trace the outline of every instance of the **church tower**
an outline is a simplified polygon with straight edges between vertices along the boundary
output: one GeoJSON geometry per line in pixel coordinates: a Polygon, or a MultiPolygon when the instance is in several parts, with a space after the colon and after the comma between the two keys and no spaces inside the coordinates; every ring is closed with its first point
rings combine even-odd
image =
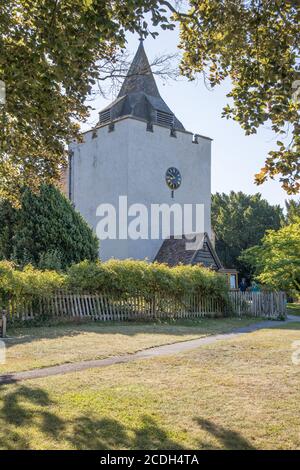
{"type": "MultiPolygon", "coordinates": [[[[121,211],[128,210],[124,207],[120,208],[120,196],[124,196],[121,203],[130,209],[128,224],[134,215],[136,204],[143,204],[151,214],[151,205],[169,205],[178,204],[183,208],[185,204],[202,204],[204,208],[204,225],[203,230],[209,237],[211,233],[210,213],[211,207],[211,139],[187,131],[161,97],[149,64],[142,41],[141,42],[116,100],[99,113],[99,122],[96,127],[83,134],[83,142],[75,142],[70,145],[70,159],[68,183],[69,196],[75,207],[96,232],[100,220],[103,215],[99,206],[110,205],[115,208],[117,225],[121,211]]],[[[162,233],[157,237],[151,237],[151,226],[154,222],[148,218],[149,236],[136,239],[126,237],[127,229],[123,221],[118,227],[116,239],[100,240],[100,259],[106,260],[112,257],[122,259],[130,258],[154,260],[162,246],[164,237],[162,233]]]]}

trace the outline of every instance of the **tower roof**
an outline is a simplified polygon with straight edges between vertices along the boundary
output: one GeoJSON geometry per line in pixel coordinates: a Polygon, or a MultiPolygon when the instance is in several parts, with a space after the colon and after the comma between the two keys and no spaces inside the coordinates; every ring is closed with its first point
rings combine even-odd
{"type": "Polygon", "coordinates": [[[130,115],[144,120],[150,123],[165,125],[171,128],[184,130],[183,126],[161,97],[157,86],[143,45],[143,41],[141,40],[138,48],[127,75],[116,100],[99,113],[99,125],[107,123],[120,117],[130,115]]]}
{"type": "Polygon", "coordinates": [[[153,96],[160,98],[160,95],[152,72],[150,66],[143,44],[143,40],[140,40],[140,44],[138,48],[129,70],[117,98],[133,93],[141,92],[153,96]]]}

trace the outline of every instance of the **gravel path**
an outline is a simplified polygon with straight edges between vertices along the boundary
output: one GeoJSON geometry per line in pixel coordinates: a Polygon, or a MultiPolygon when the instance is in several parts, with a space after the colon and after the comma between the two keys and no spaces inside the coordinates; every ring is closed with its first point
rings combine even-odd
{"type": "Polygon", "coordinates": [[[30,379],[35,379],[81,371],[87,369],[104,367],[116,364],[131,362],[137,360],[158,357],[175,354],[191,350],[199,347],[203,345],[211,344],[221,340],[226,340],[235,338],[247,333],[250,333],[261,329],[281,326],[293,322],[300,322],[300,317],[290,315],[286,321],[264,321],[246,327],[242,327],[228,333],[213,335],[193,340],[184,341],[150,348],[140,351],[136,353],[119,356],[113,356],[108,358],[65,364],[38,369],[2,375],[0,375],[0,385],[5,384],[13,383],[30,379]]]}

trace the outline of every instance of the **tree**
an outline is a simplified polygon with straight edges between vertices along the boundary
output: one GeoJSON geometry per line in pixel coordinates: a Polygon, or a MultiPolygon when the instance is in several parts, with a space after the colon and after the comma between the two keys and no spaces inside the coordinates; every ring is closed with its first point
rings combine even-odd
{"type": "Polygon", "coordinates": [[[270,123],[272,130],[279,135],[286,135],[286,140],[279,138],[277,142],[277,148],[269,153],[264,166],[256,176],[256,183],[261,184],[268,179],[279,175],[282,186],[289,194],[296,193],[300,190],[300,126],[299,121],[300,99],[300,79],[297,64],[299,57],[300,33],[300,0],[189,0],[189,11],[184,13],[166,1],[162,1],[173,13],[181,28],[180,46],[183,50],[181,70],[184,75],[193,80],[198,73],[204,74],[206,82],[212,87],[218,85],[229,77],[233,86],[229,95],[230,103],[224,107],[223,117],[232,118],[240,124],[247,135],[257,132],[258,127],[270,123]]]}
{"type": "Polygon", "coordinates": [[[232,191],[229,195],[217,193],[212,196],[212,226],[216,236],[216,248],[217,252],[225,266],[229,268],[235,268],[239,271],[240,275],[248,278],[252,275],[248,265],[238,258],[244,250],[253,246],[258,245],[268,229],[279,229],[283,220],[283,213],[280,206],[272,206],[266,200],[262,199],[260,194],[251,195],[247,195],[241,192],[236,193],[232,191]]]}
{"type": "Polygon", "coordinates": [[[98,240],[80,214],[74,210],[71,204],[59,190],[52,186],[43,185],[37,194],[28,189],[24,190],[21,200],[21,208],[15,209],[8,201],[2,201],[0,208],[0,257],[8,259],[12,259],[22,265],[30,263],[41,268],[63,269],[72,264],[86,259],[92,261],[98,258],[98,240]]]}
{"type": "Polygon", "coordinates": [[[263,284],[277,290],[284,290],[291,294],[299,295],[300,291],[300,261],[299,257],[300,249],[300,217],[295,222],[276,231],[272,230],[268,231],[262,241],[261,245],[253,247],[243,252],[241,258],[255,270],[256,279],[263,284]]]}
{"type": "Polygon", "coordinates": [[[300,198],[297,202],[296,200],[286,201],[285,204],[287,213],[286,216],[286,223],[288,224],[293,223],[296,219],[300,217],[300,198]]]}
{"type": "Polygon", "coordinates": [[[0,200],[0,259],[10,259],[13,251],[13,243],[12,241],[14,233],[14,229],[16,221],[16,216],[17,212],[10,202],[6,200],[0,200]]]}
{"type": "Polygon", "coordinates": [[[116,56],[125,45],[125,31],[137,32],[147,35],[150,31],[144,17],[146,13],[150,13],[152,23],[159,23],[165,28],[172,28],[156,0],[63,0],[0,0],[0,80],[6,84],[6,104],[0,108],[0,197],[9,197],[17,201],[21,187],[27,186],[36,189],[43,183],[52,183],[59,179],[61,167],[67,163],[66,142],[79,137],[79,127],[78,122],[86,119],[90,110],[84,102],[96,81],[104,79],[100,65],[117,62],[116,56]]]}
{"type": "Polygon", "coordinates": [[[144,15],[150,14],[150,24],[167,29],[173,29],[169,13],[180,23],[181,31],[180,47],[184,50],[181,72],[192,80],[198,72],[203,72],[212,87],[229,77],[232,83],[231,104],[224,107],[224,116],[237,120],[248,134],[254,133],[259,126],[269,122],[276,133],[284,135],[287,125],[292,132],[289,144],[278,140],[278,149],[270,152],[263,169],[255,176],[258,184],[278,175],[287,193],[299,191],[300,153],[299,110],[300,105],[296,65],[300,37],[298,0],[189,0],[190,12],[179,12],[180,0],[172,3],[165,0],[0,0],[0,81],[5,81],[7,94],[6,104],[0,108],[0,197],[9,197],[17,201],[20,189],[26,185],[36,190],[42,182],[52,183],[59,178],[61,168],[67,161],[66,142],[79,137],[79,123],[87,119],[89,108],[85,103],[95,83],[109,77],[125,44],[125,31],[156,35],[149,27],[144,15]]]}

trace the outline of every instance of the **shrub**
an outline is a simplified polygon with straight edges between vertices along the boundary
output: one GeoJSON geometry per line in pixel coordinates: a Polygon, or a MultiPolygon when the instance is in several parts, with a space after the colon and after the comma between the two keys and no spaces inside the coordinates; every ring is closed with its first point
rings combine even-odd
{"type": "Polygon", "coordinates": [[[76,212],[69,201],[59,190],[52,186],[42,185],[37,195],[28,189],[23,191],[19,209],[15,209],[6,201],[1,201],[0,206],[0,257],[13,260],[22,265],[31,264],[42,269],[64,269],[73,263],[77,263],[85,259],[97,260],[99,244],[97,238],[80,214],[76,212]]]}
{"type": "Polygon", "coordinates": [[[0,297],[5,300],[11,297],[21,297],[22,295],[29,296],[43,296],[63,287],[66,282],[66,276],[54,271],[43,271],[36,269],[30,265],[27,266],[22,270],[17,269],[14,263],[6,261],[0,261],[0,297]]]}
{"type": "Polygon", "coordinates": [[[176,299],[180,301],[191,294],[200,294],[203,298],[221,300],[228,306],[228,289],[225,277],[212,271],[199,266],[179,266],[171,268],[166,265],[156,263],[150,264],[144,261],[138,261],[130,260],[112,260],[102,263],[98,261],[94,262],[84,261],[70,267],[66,274],[48,270],[42,271],[30,265],[21,270],[16,267],[13,263],[5,261],[0,262],[0,301],[4,304],[10,299],[33,299],[38,309],[39,299],[60,289],[78,292],[95,293],[107,293],[116,298],[127,298],[136,294],[144,296],[145,300],[150,300],[154,294],[159,294],[161,300],[171,298],[176,299]]]}
{"type": "Polygon", "coordinates": [[[181,299],[184,295],[197,293],[209,297],[226,299],[228,295],[228,289],[225,277],[212,271],[200,266],[179,266],[171,268],[164,264],[160,264],[156,263],[150,264],[144,261],[129,260],[112,260],[102,263],[100,261],[94,262],[84,261],[76,265],[71,266],[67,273],[66,283],[72,289],[78,289],[82,291],[95,292],[109,292],[115,295],[129,295],[138,292],[146,296],[156,293],[181,299]]]}
{"type": "Polygon", "coordinates": [[[62,253],[58,250],[53,249],[55,250],[50,250],[41,254],[39,260],[38,267],[43,270],[51,270],[60,271],[62,268],[62,261],[63,257],[62,253]]]}

